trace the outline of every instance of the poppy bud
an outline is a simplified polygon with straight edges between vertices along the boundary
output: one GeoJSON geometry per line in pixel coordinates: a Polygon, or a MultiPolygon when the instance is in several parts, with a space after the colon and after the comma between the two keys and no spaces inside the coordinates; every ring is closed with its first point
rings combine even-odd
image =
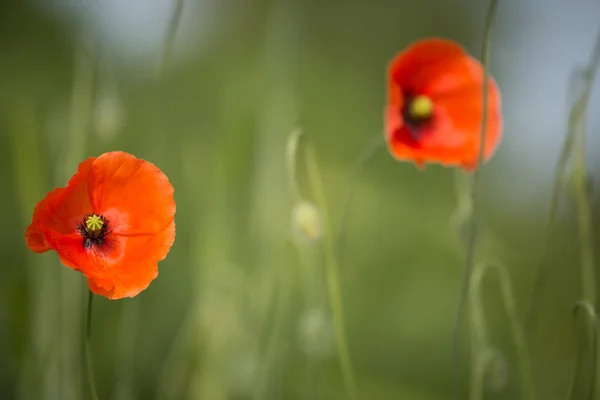
{"type": "Polygon", "coordinates": [[[484,383],[487,390],[496,393],[500,392],[508,386],[509,378],[509,366],[507,361],[503,354],[496,349],[488,349],[484,354],[485,360],[484,383]]]}
{"type": "Polygon", "coordinates": [[[310,241],[310,242],[319,240],[322,235],[322,226],[320,212],[311,202],[304,201],[297,202],[292,211],[292,226],[296,235],[302,239],[310,241]]]}

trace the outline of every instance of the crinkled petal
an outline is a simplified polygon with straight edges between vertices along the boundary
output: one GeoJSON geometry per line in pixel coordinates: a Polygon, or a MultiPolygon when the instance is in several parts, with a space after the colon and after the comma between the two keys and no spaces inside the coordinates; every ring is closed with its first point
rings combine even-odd
{"type": "Polygon", "coordinates": [[[90,178],[91,196],[94,211],[103,215],[110,221],[115,234],[135,235],[156,233],[165,229],[173,220],[176,206],[173,197],[173,188],[168,179],[157,167],[150,163],[123,152],[110,152],[102,155],[95,160],[90,178]]]}
{"type": "Polygon", "coordinates": [[[88,188],[88,178],[94,158],[90,158],[80,164],[78,170],[69,181],[65,188],[57,188],[48,193],[44,199],[39,202],[35,207],[31,223],[26,230],[26,243],[31,250],[37,252],[44,252],[50,249],[48,241],[43,237],[41,228],[42,226],[64,234],[68,234],[74,232],[84,216],[92,211],[88,188]]]}
{"type": "Polygon", "coordinates": [[[397,103],[398,93],[405,93],[409,92],[422,94],[424,91],[456,85],[464,78],[464,70],[457,74],[456,68],[466,56],[465,50],[455,42],[446,39],[436,38],[415,42],[395,57],[389,65],[389,94],[391,103],[397,103]],[[398,88],[402,88],[402,92],[398,92],[398,88]],[[451,73],[447,72],[452,69],[451,73]]]}
{"type": "MultiPolygon", "coordinates": [[[[390,98],[386,112],[386,135],[390,150],[397,159],[410,160],[421,167],[426,163],[438,163],[448,166],[458,166],[470,171],[476,167],[479,153],[482,107],[483,68],[477,60],[470,56],[456,43],[443,39],[434,39],[419,42],[411,46],[395,58],[390,67],[389,94],[390,98]],[[430,98],[434,105],[433,119],[415,128],[411,128],[405,125],[401,115],[403,98],[407,93],[414,95],[424,95],[430,98]],[[418,129],[418,135],[414,134],[410,129],[418,129]]],[[[490,77],[488,83],[488,109],[484,161],[490,160],[501,140],[502,122],[500,92],[495,81],[490,77]]]]}
{"type": "Polygon", "coordinates": [[[106,263],[106,268],[85,273],[91,283],[89,285],[91,290],[112,299],[135,296],[147,287],[158,275],[157,263],[165,258],[174,242],[175,234],[175,223],[171,222],[163,231],[150,235],[137,235],[133,236],[113,235],[107,243],[109,249],[103,255],[103,259],[106,263]]]}

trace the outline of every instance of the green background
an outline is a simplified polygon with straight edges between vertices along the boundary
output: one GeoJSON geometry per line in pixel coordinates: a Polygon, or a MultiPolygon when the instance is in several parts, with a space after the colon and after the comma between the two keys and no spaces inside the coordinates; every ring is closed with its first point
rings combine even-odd
{"type": "MultiPolygon", "coordinates": [[[[290,216],[295,201],[286,172],[285,144],[290,133],[300,125],[317,152],[333,226],[338,226],[353,160],[375,135],[382,135],[386,63],[411,41],[431,35],[454,39],[479,56],[485,6],[474,2],[326,1],[274,1],[230,2],[200,49],[191,48],[183,61],[170,63],[162,75],[153,75],[160,56],[147,62],[145,72],[120,64],[66,25],[22,1],[4,2],[0,9],[0,245],[0,399],[89,399],[82,353],[87,283],[82,275],[61,265],[55,253],[35,254],[28,250],[23,237],[35,204],[52,188],[65,185],[81,160],[113,150],[124,150],[154,163],[166,173],[175,188],[177,237],[168,257],[159,264],[160,276],[138,297],[116,301],[95,297],[92,335],[95,375],[101,399],[347,399],[332,339],[322,244],[295,241],[290,216]],[[115,132],[96,111],[103,94],[122,114],[115,132]],[[316,323],[312,332],[300,328],[307,319],[316,323]]],[[[358,177],[349,210],[340,269],[346,333],[361,399],[450,399],[452,387],[452,334],[465,255],[461,234],[451,222],[456,208],[455,171],[431,164],[425,171],[397,161],[382,147],[358,177]]],[[[540,310],[538,329],[529,335],[528,347],[538,399],[564,399],[577,361],[576,328],[571,315],[573,304],[581,297],[577,225],[571,201],[564,195],[558,221],[551,229],[550,252],[544,265],[547,287],[535,301],[540,310]]],[[[480,204],[483,239],[478,244],[477,261],[499,261],[509,271],[516,296],[518,318],[522,323],[529,305],[533,275],[543,237],[544,213],[505,204],[493,195],[495,186],[510,187],[511,176],[502,172],[510,161],[501,148],[482,172],[480,204]]],[[[491,346],[500,353],[508,381],[484,395],[491,399],[521,399],[521,373],[496,278],[490,274],[482,289],[491,346]]],[[[470,358],[465,322],[460,371],[462,388],[468,386],[470,358]]],[[[520,128],[511,115],[510,94],[503,93],[507,138],[520,128]]],[[[298,162],[298,177],[303,196],[313,201],[304,163],[298,162]]],[[[493,61],[491,70],[502,88],[510,79],[493,61]]],[[[558,154],[549,154],[547,169],[552,170],[558,154]]],[[[598,203],[593,203],[593,222],[598,222],[598,203]]],[[[545,211],[550,196],[535,207],[545,211]]],[[[297,155],[303,160],[304,144],[297,155]]]]}

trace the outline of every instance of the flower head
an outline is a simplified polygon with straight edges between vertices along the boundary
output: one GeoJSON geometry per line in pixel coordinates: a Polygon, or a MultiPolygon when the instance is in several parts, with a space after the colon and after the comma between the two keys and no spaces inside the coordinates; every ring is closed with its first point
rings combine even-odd
{"type": "Polygon", "coordinates": [[[135,296],[147,287],[158,274],[157,263],[165,258],[174,241],[175,233],[173,188],[166,176],[155,165],[123,152],[109,152],[83,162],[65,187],[52,190],[35,207],[31,223],[26,230],[26,243],[31,250],[38,253],[55,250],[63,264],[84,274],[88,279],[88,286],[93,293],[112,299],[135,296]]]}
{"type": "MultiPolygon", "coordinates": [[[[410,160],[422,168],[427,162],[460,167],[468,171],[476,169],[479,154],[483,100],[482,92],[484,75],[482,65],[457,44],[446,39],[427,39],[412,44],[390,62],[388,74],[388,101],[385,115],[387,144],[392,154],[399,160],[410,160]]],[[[484,160],[490,159],[501,141],[502,121],[500,91],[492,77],[488,78],[488,108],[484,160]]]]}

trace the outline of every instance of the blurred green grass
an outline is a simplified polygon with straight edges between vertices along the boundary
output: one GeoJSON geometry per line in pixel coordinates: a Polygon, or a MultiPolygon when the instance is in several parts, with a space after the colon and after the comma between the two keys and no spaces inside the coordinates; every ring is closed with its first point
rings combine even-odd
{"type": "MultiPolygon", "coordinates": [[[[476,45],[481,25],[476,12],[467,19],[459,8],[440,1],[410,5],[383,0],[376,2],[254,2],[245,15],[235,13],[219,27],[209,47],[180,64],[173,65],[161,79],[148,79],[117,65],[114,73],[124,117],[122,128],[113,139],[97,136],[92,120],[83,127],[87,142],[80,159],[119,148],[155,163],[167,174],[175,187],[177,238],[168,258],[159,265],[160,275],[140,297],[116,302],[97,299],[92,343],[101,398],[115,398],[120,389],[126,398],[170,398],[161,392],[162,378],[175,375],[166,388],[180,393],[171,398],[250,399],[259,378],[267,381],[265,399],[344,399],[343,386],[335,354],[309,357],[299,347],[298,324],[308,305],[327,308],[322,265],[317,258],[300,259],[297,251],[289,248],[291,197],[286,188],[284,141],[299,123],[315,145],[322,167],[332,219],[337,226],[350,166],[363,145],[381,130],[386,63],[396,51],[420,36],[442,35],[476,45]],[[283,287],[290,299],[267,378],[256,376],[269,344],[273,314],[283,287]],[[312,284],[300,285],[299,269],[303,262],[315,273],[312,284]],[[122,388],[126,374],[131,374],[132,395],[122,388]],[[177,336],[187,321],[191,321],[187,338],[177,336]],[[164,363],[178,345],[171,365],[164,363]],[[122,344],[123,334],[130,333],[129,343],[122,344]],[[401,19],[407,12],[422,17],[401,19]],[[435,3],[437,13],[426,12],[435,3]]],[[[4,262],[0,284],[0,398],[88,398],[81,356],[85,279],[60,265],[55,254],[31,255],[22,238],[35,204],[49,189],[66,184],[64,161],[69,155],[69,115],[77,41],[71,30],[19,1],[4,3],[0,18],[0,183],[4,190],[1,199],[0,259],[4,262]]],[[[455,206],[452,171],[431,165],[423,173],[409,164],[398,163],[382,149],[359,178],[351,204],[341,271],[348,339],[362,399],[449,399],[451,386],[451,335],[464,254],[449,220],[455,206]]],[[[544,298],[539,332],[530,350],[540,399],[561,399],[576,361],[571,307],[579,297],[578,245],[571,211],[554,228],[548,267],[550,279],[544,298]]],[[[486,229],[479,258],[501,260],[510,270],[523,318],[544,223],[518,209],[508,209],[484,194],[486,229]]],[[[492,340],[508,360],[510,379],[507,388],[489,398],[519,398],[518,366],[497,287],[491,279],[484,287],[492,340]]],[[[95,69],[94,94],[110,83],[95,69]]],[[[93,51],[94,68],[111,59],[93,51]]],[[[484,172],[484,189],[493,186],[484,172]]]]}

